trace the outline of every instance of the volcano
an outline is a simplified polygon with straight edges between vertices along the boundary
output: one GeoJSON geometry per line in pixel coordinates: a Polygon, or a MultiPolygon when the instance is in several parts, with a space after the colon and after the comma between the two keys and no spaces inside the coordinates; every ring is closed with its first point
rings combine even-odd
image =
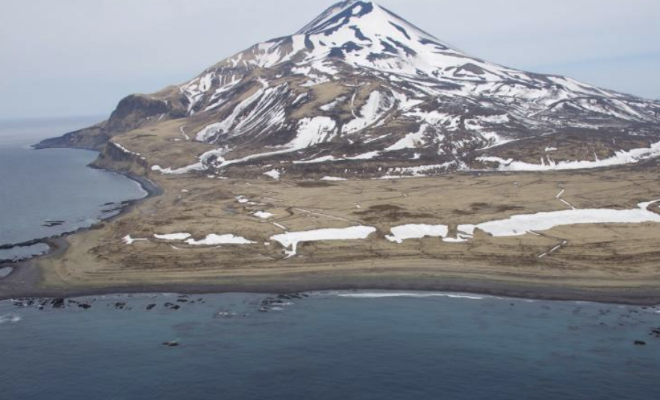
{"type": "Polygon", "coordinates": [[[582,83],[566,77],[526,72],[494,64],[459,50],[374,2],[349,0],[335,4],[293,35],[265,41],[215,64],[191,80],[150,95],[136,94],[123,99],[106,122],[40,143],[40,147],[70,146],[99,149],[109,158],[121,153],[132,158],[150,173],[175,174],[197,173],[224,176],[262,175],[270,170],[302,177],[318,174],[371,178],[427,175],[462,170],[540,170],[593,168],[634,163],[660,154],[660,103],[582,83]]]}

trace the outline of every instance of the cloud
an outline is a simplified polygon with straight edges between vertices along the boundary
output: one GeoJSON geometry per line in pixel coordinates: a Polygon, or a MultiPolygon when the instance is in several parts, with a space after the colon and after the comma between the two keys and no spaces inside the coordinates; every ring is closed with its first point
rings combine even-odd
{"type": "MultiPolygon", "coordinates": [[[[322,11],[332,1],[286,0],[270,1],[256,0],[49,0],[7,0],[0,3],[0,90],[4,95],[0,101],[0,118],[34,116],[109,113],[122,96],[135,92],[149,92],[189,79],[208,66],[257,42],[294,32],[322,11]]],[[[523,0],[381,0],[379,3],[440,38],[471,54],[508,66],[548,73],[563,73],[585,81],[648,97],[660,97],[660,82],[655,71],[660,70],[659,57],[635,61],[635,57],[645,54],[660,54],[660,23],[660,2],[653,0],[556,0],[552,3],[523,0]]]]}

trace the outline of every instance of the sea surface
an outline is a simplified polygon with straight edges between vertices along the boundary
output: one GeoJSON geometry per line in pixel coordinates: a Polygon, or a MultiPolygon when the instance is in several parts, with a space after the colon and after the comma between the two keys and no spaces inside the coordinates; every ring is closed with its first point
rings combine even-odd
{"type": "Polygon", "coordinates": [[[325,292],[268,305],[266,312],[259,312],[266,295],[250,294],[198,295],[182,298],[175,295],[127,295],[77,299],[92,306],[86,310],[71,302],[62,309],[53,309],[49,302],[41,311],[37,303],[27,308],[0,301],[0,397],[4,399],[146,399],[266,399],[277,400],[306,399],[452,399],[531,399],[614,400],[629,399],[650,400],[660,398],[660,338],[650,335],[652,329],[660,326],[660,309],[588,303],[535,301],[455,294],[403,293],[325,292]],[[178,343],[176,347],[165,346],[164,342],[178,343]],[[647,345],[634,345],[638,339],[647,345]]]}
{"type": "MultiPolygon", "coordinates": [[[[142,198],[147,194],[138,183],[118,174],[85,167],[98,156],[96,152],[81,150],[61,149],[34,150],[29,147],[45,138],[57,136],[98,122],[102,117],[85,118],[0,121],[0,245],[14,244],[73,231],[90,226],[99,220],[116,214],[122,202],[142,198]]],[[[30,246],[0,251],[0,260],[22,258],[47,251],[49,247],[43,243],[30,246]]]]}

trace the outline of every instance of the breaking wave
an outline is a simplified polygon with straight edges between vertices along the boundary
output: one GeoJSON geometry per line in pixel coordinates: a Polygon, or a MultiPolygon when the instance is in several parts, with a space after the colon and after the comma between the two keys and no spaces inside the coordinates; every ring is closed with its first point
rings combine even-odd
{"type": "Polygon", "coordinates": [[[477,295],[453,293],[431,292],[360,292],[354,293],[340,292],[332,293],[339,297],[351,298],[372,299],[383,298],[400,297],[421,298],[440,297],[464,299],[477,300],[482,300],[486,297],[477,295]]]}
{"type": "Polygon", "coordinates": [[[9,323],[15,323],[19,322],[22,318],[19,315],[15,314],[7,314],[5,315],[0,315],[0,324],[9,323]]]}

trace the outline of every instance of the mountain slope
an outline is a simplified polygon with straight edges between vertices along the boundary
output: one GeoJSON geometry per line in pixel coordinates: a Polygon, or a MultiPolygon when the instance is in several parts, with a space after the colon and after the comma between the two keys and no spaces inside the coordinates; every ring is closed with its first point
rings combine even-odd
{"type": "MultiPolygon", "coordinates": [[[[194,141],[209,145],[202,154],[190,154],[190,162],[168,161],[168,150],[159,145],[158,163],[151,168],[164,173],[213,172],[220,174],[259,172],[277,162],[278,170],[294,174],[330,173],[339,175],[380,176],[414,175],[471,168],[549,169],[563,162],[580,161],[600,166],[602,160],[613,159],[628,162],[657,155],[652,145],[660,140],[660,103],[594,87],[565,77],[530,73],[500,66],[463,53],[373,2],[351,0],[337,3],[295,34],[261,43],[216,64],[188,82],[149,96],[135,94],[122,101],[110,119],[90,134],[108,137],[177,121],[185,140],[170,143],[176,150],[194,141]],[[639,157],[635,149],[650,148],[639,157]]],[[[69,135],[69,146],[90,135],[88,130],[69,135]]],[[[149,161],[152,150],[146,143],[137,145],[149,161]]]]}

